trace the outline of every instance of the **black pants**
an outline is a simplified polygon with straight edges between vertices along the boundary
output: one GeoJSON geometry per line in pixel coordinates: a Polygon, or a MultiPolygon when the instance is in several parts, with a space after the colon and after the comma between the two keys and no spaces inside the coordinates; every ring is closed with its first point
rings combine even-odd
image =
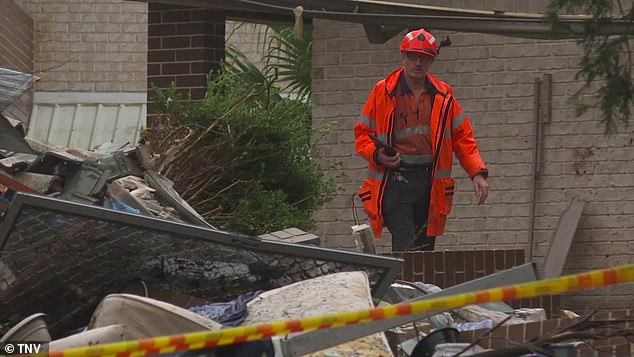
{"type": "Polygon", "coordinates": [[[426,237],[426,230],[430,200],[431,184],[431,166],[424,166],[409,170],[393,170],[389,173],[388,180],[383,200],[383,215],[385,224],[392,236],[392,251],[419,250],[434,250],[435,244],[435,237],[426,237]]]}

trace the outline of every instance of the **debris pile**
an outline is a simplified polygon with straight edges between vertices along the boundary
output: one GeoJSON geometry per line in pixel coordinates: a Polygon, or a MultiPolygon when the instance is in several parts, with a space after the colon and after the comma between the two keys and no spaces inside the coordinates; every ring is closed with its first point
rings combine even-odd
{"type": "Polygon", "coordinates": [[[140,147],[130,147],[129,143],[117,144],[106,143],[91,151],[72,148],[49,146],[24,137],[24,131],[20,124],[1,116],[0,123],[3,133],[0,148],[0,186],[3,196],[9,198],[15,192],[23,192],[40,194],[75,202],[106,207],[123,211],[196,224],[213,228],[213,226],[203,220],[176,192],[167,178],[153,171],[144,163],[144,156],[140,154],[144,149],[140,147]]]}
{"type": "MultiPolygon", "coordinates": [[[[110,294],[104,298],[94,310],[84,326],[80,331],[58,339],[52,339],[47,327],[45,314],[33,314],[22,321],[0,338],[0,342],[14,341],[46,342],[49,351],[61,351],[66,349],[118,342],[145,339],[145,345],[152,345],[154,336],[179,335],[193,332],[218,330],[224,327],[237,325],[219,322],[193,312],[205,310],[206,306],[181,307],[152,298],[129,294],[110,294]]],[[[227,322],[234,322],[237,313],[243,314],[238,326],[245,326],[333,313],[373,308],[372,297],[367,275],[362,272],[342,272],[310,279],[267,291],[254,293],[241,303],[240,309],[230,311],[231,317],[227,322]]],[[[388,343],[383,333],[377,333],[359,338],[353,338],[336,346],[324,340],[306,338],[300,332],[276,339],[274,344],[270,338],[259,341],[217,348],[213,351],[188,351],[189,356],[271,356],[275,355],[294,356],[353,356],[357,355],[383,357],[392,356],[388,343]]],[[[182,342],[179,348],[189,350],[187,343],[182,342]]],[[[338,330],[325,330],[336,335],[338,330]]]]}

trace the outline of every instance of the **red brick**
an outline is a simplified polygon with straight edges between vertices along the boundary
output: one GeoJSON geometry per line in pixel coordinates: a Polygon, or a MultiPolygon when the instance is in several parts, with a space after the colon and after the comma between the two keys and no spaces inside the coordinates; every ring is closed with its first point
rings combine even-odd
{"type": "Polygon", "coordinates": [[[412,269],[413,265],[412,260],[412,255],[410,254],[403,254],[402,258],[403,258],[404,261],[403,266],[403,280],[410,281],[414,280],[413,279],[413,273],[412,269]]]}
{"type": "Polygon", "coordinates": [[[192,16],[191,20],[194,21],[205,21],[207,22],[220,21],[224,22],[224,15],[221,13],[217,11],[213,11],[204,9],[194,9],[192,12],[192,16]]]}
{"type": "Polygon", "coordinates": [[[160,49],[161,47],[161,38],[148,38],[148,50],[160,49]]]}
{"type": "Polygon", "coordinates": [[[495,256],[494,251],[490,250],[485,250],[484,253],[485,275],[489,275],[495,273],[495,269],[494,264],[495,256]]]}
{"type": "Polygon", "coordinates": [[[491,337],[491,348],[495,349],[507,347],[507,336],[508,330],[505,326],[505,328],[499,328],[495,330],[491,333],[489,334],[491,337]]]}
{"type": "Polygon", "coordinates": [[[557,330],[558,330],[558,319],[550,319],[552,320],[547,320],[543,321],[542,332],[545,336],[551,334],[557,330]]]}
{"type": "Polygon", "coordinates": [[[148,63],[148,67],[147,70],[148,76],[156,76],[161,74],[160,71],[160,65],[158,64],[154,64],[148,63]]]}
{"type": "MultiPolygon", "coordinates": [[[[158,11],[152,11],[148,10],[148,23],[151,24],[157,24],[161,23],[162,17],[162,12],[158,11]]],[[[151,4],[148,6],[150,7],[153,5],[151,4]]]]}
{"type": "Polygon", "coordinates": [[[577,351],[577,357],[594,357],[594,354],[595,352],[593,348],[587,345],[583,344],[576,347],[577,351]]]}
{"type": "Polygon", "coordinates": [[[214,53],[212,49],[207,49],[197,48],[195,49],[185,49],[179,50],[176,54],[176,61],[200,61],[209,60],[213,58],[214,53]]]}
{"type": "Polygon", "coordinates": [[[162,19],[162,23],[173,23],[186,22],[191,21],[192,15],[191,17],[192,11],[188,9],[184,10],[178,10],[174,9],[163,12],[162,19]]]}
{"type": "Polygon", "coordinates": [[[413,258],[413,277],[414,281],[419,281],[424,282],[424,269],[423,256],[422,252],[413,252],[412,255],[413,255],[412,260],[413,258]]]}
{"type": "Polygon", "coordinates": [[[492,253],[494,253],[494,271],[497,272],[501,271],[506,269],[507,265],[505,261],[505,251],[501,250],[496,250],[492,253]]]}
{"type": "Polygon", "coordinates": [[[197,73],[202,73],[207,74],[213,67],[214,69],[214,63],[213,63],[209,61],[201,61],[199,62],[194,62],[190,63],[190,69],[192,74],[197,73]]]}
{"type": "Polygon", "coordinates": [[[611,346],[604,346],[598,347],[594,345],[597,350],[598,353],[595,355],[598,357],[621,357],[619,356],[614,354],[614,348],[611,346]]]}
{"type": "Polygon", "coordinates": [[[433,265],[434,267],[434,253],[432,252],[423,252],[422,255],[423,255],[424,273],[425,282],[428,283],[433,283],[433,278],[434,278],[433,274],[434,270],[433,265]]]}
{"type": "Polygon", "coordinates": [[[205,87],[207,83],[206,75],[198,74],[200,75],[178,76],[176,78],[176,86],[179,88],[190,87],[205,87]]]}
{"type": "Polygon", "coordinates": [[[177,24],[175,30],[175,34],[180,35],[206,34],[214,34],[215,24],[208,22],[191,22],[185,23],[177,24]]]}
{"type": "Polygon", "coordinates": [[[192,39],[188,36],[179,36],[175,37],[166,37],[162,38],[161,47],[161,48],[165,49],[176,48],[174,49],[181,48],[188,48],[192,47],[191,42],[192,39]]]}
{"type": "Polygon", "coordinates": [[[159,87],[160,88],[167,88],[172,84],[170,83],[175,82],[176,77],[172,76],[155,76],[157,77],[152,77],[148,78],[149,86],[150,89],[152,84],[153,84],[159,87]]]}
{"type": "Polygon", "coordinates": [[[465,281],[469,281],[474,279],[475,277],[475,252],[473,251],[466,251],[465,254],[465,281]]]}
{"type": "Polygon", "coordinates": [[[483,277],[483,276],[487,275],[485,271],[485,252],[483,251],[474,251],[475,256],[474,277],[475,278],[483,277]]]}
{"type": "Polygon", "coordinates": [[[165,63],[161,65],[161,70],[162,74],[190,74],[190,68],[189,63],[165,63]]]}
{"type": "Polygon", "coordinates": [[[174,50],[150,50],[152,51],[148,51],[148,62],[152,63],[157,62],[172,62],[175,60],[176,56],[176,51],[174,50]]]}
{"type": "Polygon", "coordinates": [[[625,344],[623,345],[616,345],[614,348],[614,356],[631,356],[632,351],[631,349],[631,345],[629,344],[625,344]]]}
{"type": "Polygon", "coordinates": [[[434,278],[433,280],[435,285],[439,286],[441,288],[446,288],[445,279],[445,273],[444,269],[445,267],[444,260],[444,256],[443,252],[434,252],[434,269],[433,273],[434,278]]]}
{"type": "Polygon", "coordinates": [[[530,341],[537,337],[541,336],[541,327],[539,322],[531,322],[526,324],[526,335],[525,337],[526,341],[524,342],[530,341]]]}
{"type": "Polygon", "coordinates": [[[465,262],[464,255],[465,257],[465,252],[461,251],[455,251],[455,266],[454,283],[457,285],[465,282],[466,280],[465,266],[465,262]]]}
{"type": "Polygon", "coordinates": [[[206,88],[192,88],[190,91],[192,101],[193,100],[198,100],[203,99],[206,91],[206,88]]]}
{"type": "Polygon", "coordinates": [[[445,279],[444,284],[445,282],[445,288],[455,285],[456,266],[455,257],[455,252],[451,251],[444,251],[444,263],[445,279]]]}
{"type": "Polygon", "coordinates": [[[224,36],[210,35],[204,34],[202,35],[192,35],[191,43],[191,47],[210,47],[208,48],[220,47],[220,45],[224,46],[224,36]]]}
{"type": "Polygon", "coordinates": [[[510,325],[506,327],[504,327],[508,329],[508,339],[513,342],[520,343],[521,343],[525,341],[525,324],[513,324],[515,325],[510,325]]]}
{"type": "Polygon", "coordinates": [[[149,24],[148,27],[148,36],[150,37],[163,36],[176,35],[176,25],[172,24],[149,24]]]}

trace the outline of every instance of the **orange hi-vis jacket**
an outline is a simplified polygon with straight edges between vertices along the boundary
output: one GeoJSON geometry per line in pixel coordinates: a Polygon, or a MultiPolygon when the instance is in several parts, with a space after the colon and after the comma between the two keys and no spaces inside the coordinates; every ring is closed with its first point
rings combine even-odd
{"type": "MultiPolygon", "coordinates": [[[[486,176],[488,172],[479,152],[469,119],[465,115],[456,99],[450,86],[430,74],[427,74],[431,104],[430,132],[432,143],[433,169],[433,177],[427,227],[427,236],[437,236],[443,234],[448,214],[451,210],[454,192],[454,181],[451,175],[453,156],[454,151],[461,165],[471,178],[480,173],[486,176]]],[[[389,146],[392,146],[392,134],[394,127],[397,85],[403,70],[402,68],[393,72],[374,86],[358,120],[354,125],[355,145],[356,152],[368,161],[368,173],[363,185],[357,193],[363,203],[376,238],[381,236],[384,223],[382,212],[382,202],[388,178],[388,169],[375,161],[376,145],[367,134],[372,133],[389,146]]]]}

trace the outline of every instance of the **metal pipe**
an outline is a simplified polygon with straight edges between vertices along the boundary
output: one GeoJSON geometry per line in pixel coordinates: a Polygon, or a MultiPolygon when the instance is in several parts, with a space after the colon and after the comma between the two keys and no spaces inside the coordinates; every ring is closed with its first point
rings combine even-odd
{"type": "Polygon", "coordinates": [[[535,222],[536,202],[537,186],[541,176],[541,167],[543,152],[543,126],[544,122],[550,122],[551,110],[551,92],[552,74],[544,74],[543,79],[535,78],[534,89],[534,142],[533,163],[531,175],[532,179],[529,219],[529,231],[527,253],[526,257],[529,262],[533,260],[534,244],[535,222]]]}
{"type": "Polygon", "coordinates": [[[540,112],[541,108],[540,93],[541,79],[535,77],[534,86],[534,106],[533,110],[534,114],[534,140],[533,163],[531,172],[532,182],[530,202],[528,236],[526,261],[531,263],[533,256],[534,235],[536,200],[536,195],[538,176],[538,171],[539,167],[538,162],[538,158],[540,150],[538,148],[540,144],[541,118],[540,112]]]}

